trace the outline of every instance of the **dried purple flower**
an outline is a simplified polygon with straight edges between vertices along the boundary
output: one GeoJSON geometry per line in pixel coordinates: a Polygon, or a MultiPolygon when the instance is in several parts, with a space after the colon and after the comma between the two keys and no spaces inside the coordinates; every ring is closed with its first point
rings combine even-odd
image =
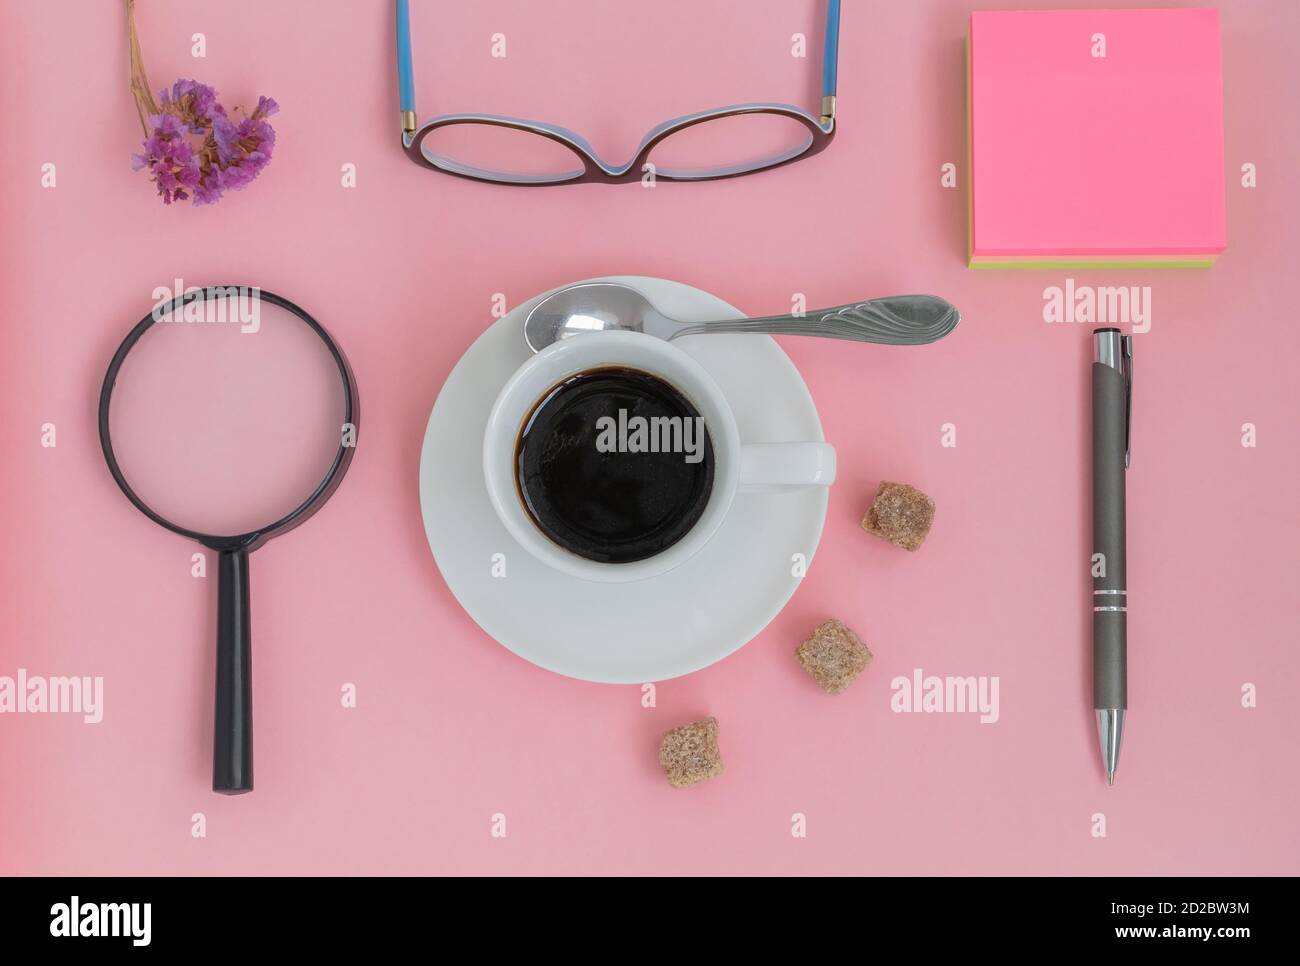
{"type": "Polygon", "coordinates": [[[279,112],[279,105],[274,99],[263,96],[259,96],[258,104],[250,116],[256,119],[263,119],[279,112]]]}
{"type": "Polygon", "coordinates": [[[237,190],[253,181],[270,160],[275,140],[275,132],[269,124],[257,117],[248,117],[236,124],[224,117],[214,120],[213,137],[216,145],[218,161],[222,172],[221,181],[222,187],[237,190]]]}
{"type": "Polygon", "coordinates": [[[226,190],[240,190],[252,182],[271,160],[276,132],[265,119],[278,112],[279,106],[273,99],[262,96],[251,114],[236,122],[216,100],[216,92],[210,87],[191,80],[178,80],[170,90],[161,91],[160,113],[150,115],[142,153],[131,156],[134,170],[148,169],[164,203],[191,198],[197,206],[218,202],[226,190]]]}
{"type": "Polygon", "coordinates": [[[199,180],[195,187],[194,200],[195,207],[214,203],[220,199],[223,192],[220,169],[214,165],[210,165],[200,171],[199,180]]]}
{"type": "Polygon", "coordinates": [[[190,196],[186,189],[194,189],[199,185],[200,173],[199,161],[190,143],[184,137],[185,129],[181,121],[172,114],[158,114],[150,117],[151,134],[143,143],[143,153],[132,156],[132,167],[138,171],[147,167],[164,204],[171,204],[173,200],[184,200],[190,196]]]}
{"type": "Polygon", "coordinates": [[[254,110],[239,120],[230,119],[212,87],[191,79],[178,79],[155,100],[145,70],[135,22],[135,0],[126,0],[131,64],[131,89],[145,136],[142,151],[131,156],[132,169],[147,171],[165,205],[191,198],[196,206],[218,202],[226,189],[239,190],[252,181],[270,161],[276,133],[265,119],[277,113],[280,106],[272,99],[261,95],[254,110]]]}
{"type": "Polygon", "coordinates": [[[192,134],[205,134],[212,126],[213,118],[224,115],[225,110],[217,101],[217,92],[211,87],[193,80],[180,79],[175,82],[170,91],[164,89],[160,92],[161,108],[164,112],[173,113],[185,123],[192,134]]]}

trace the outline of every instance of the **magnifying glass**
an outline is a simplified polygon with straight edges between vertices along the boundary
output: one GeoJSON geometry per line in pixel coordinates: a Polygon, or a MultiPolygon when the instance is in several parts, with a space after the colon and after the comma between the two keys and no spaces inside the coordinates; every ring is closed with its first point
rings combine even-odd
{"type": "Polygon", "coordinates": [[[236,794],[253,789],[249,555],[269,540],[297,527],[316,513],[341,483],[355,452],[359,414],[357,385],[344,353],[319,323],[297,305],[275,294],[245,285],[192,288],[158,305],[131,330],[112,357],[100,395],[98,419],[102,450],[114,480],[132,504],[155,523],[217,552],[218,602],[213,791],[236,794]]]}

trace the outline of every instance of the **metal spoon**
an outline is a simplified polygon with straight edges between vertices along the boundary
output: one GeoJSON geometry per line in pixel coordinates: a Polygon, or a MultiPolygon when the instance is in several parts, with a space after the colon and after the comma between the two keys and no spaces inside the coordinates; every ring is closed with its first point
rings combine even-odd
{"type": "Polygon", "coordinates": [[[948,334],[959,322],[959,312],[948,302],[933,295],[911,295],[883,298],[810,312],[802,316],[786,315],[686,323],[661,314],[638,290],[618,283],[595,282],[572,286],[553,293],[533,307],[524,322],[524,335],[534,353],[561,339],[597,331],[617,330],[642,332],[668,341],[686,334],[719,333],[750,333],[817,336],[888,345],[919,345],[933,342],[948,334]]]}

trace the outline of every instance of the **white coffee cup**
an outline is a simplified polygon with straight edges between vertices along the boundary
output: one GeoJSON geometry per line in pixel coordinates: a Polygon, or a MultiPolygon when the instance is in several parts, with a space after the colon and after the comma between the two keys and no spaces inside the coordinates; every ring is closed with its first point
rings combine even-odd
{"type": "Polygon", "coordinates": [[[560,340],[530,358],[509,379],[498,396],[488,418],[483,451],[484,474],[490,501],[509,534],[535,558],[566,574],[593,581],[624,582],[653,577],[673,569],[696,554],[715,535],[739,490],[831,485],[837,465],[833,446],[821,441],[741,443],[734,414],[718,386],[697,360],[660,338],[633,332],[598,332],[560,340]],[[517,482],[516,453],[521,431],[539,402],[564,381],[586,370],[614,366],[628,368],[655,375],[680,391],[702,416],[713,448],[714,476],[711,491],[701,517],[684,537],[654,556],[633,562],[614,563],[590,560],[556,543],[538,527],[524,506],[517,482]]]}

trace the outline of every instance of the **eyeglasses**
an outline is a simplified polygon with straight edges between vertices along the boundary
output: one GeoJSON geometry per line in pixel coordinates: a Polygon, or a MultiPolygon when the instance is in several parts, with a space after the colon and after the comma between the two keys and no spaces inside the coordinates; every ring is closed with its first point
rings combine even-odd
{"type": "Polygon", "coordinates": [[[819,153],[828,146],[834,134],[840,0],[828,0],[823,63],[823,93],[820,118],[792,105],[777,103],[745,103],[679,117],[660,124],[645,135],[631,161],[616,166],[601,160],[589,143],[577,133],[555,125],[511,117],[481,114],[453,114],[438,116],[417,127],[410,36],[409,0],[397,0],[396,24],[399,95],[404,150],[416,164],[456,176],[489,182],[520,185],[547,185],[591,182],[626,183],[640,180],[645,174],[663,180],[698,181],[735,177],[780,166],[819,153]]]}

